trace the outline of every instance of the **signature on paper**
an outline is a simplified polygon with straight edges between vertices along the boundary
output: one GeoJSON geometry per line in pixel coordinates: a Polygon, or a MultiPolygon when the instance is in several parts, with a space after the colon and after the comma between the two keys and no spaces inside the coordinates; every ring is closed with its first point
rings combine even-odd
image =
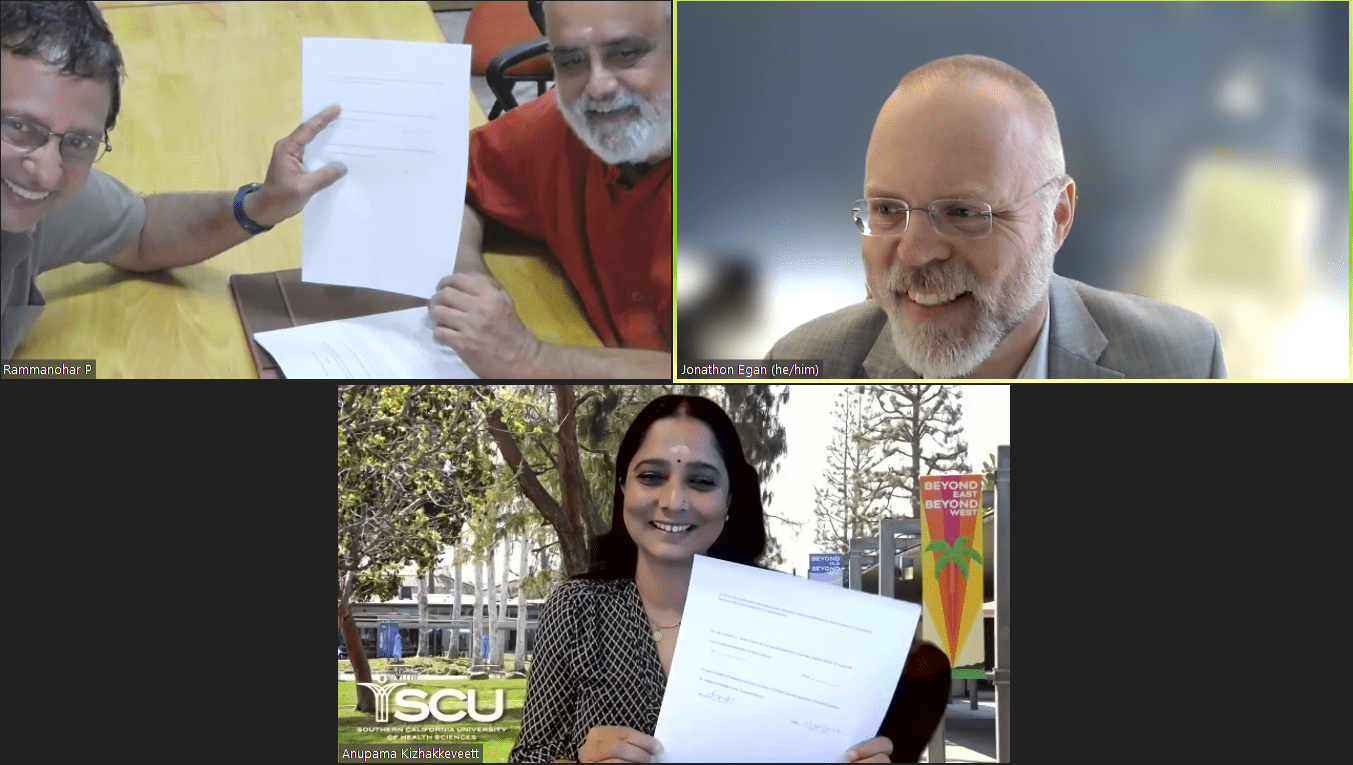
{"type": "Polygon", "coordinates": [[[840,729],[835,727],[811,721],[803,721],[791,719],[791,723],[799,726],[811,731],[816,732],[841,733],[840,729]]]}
{"type": "Polygon", "coordinates": [[[731,704],[735,702],[731,695],[726,695],[711,691],[698,693],[699,696],[715,701],[726,704],[731,704]]]}

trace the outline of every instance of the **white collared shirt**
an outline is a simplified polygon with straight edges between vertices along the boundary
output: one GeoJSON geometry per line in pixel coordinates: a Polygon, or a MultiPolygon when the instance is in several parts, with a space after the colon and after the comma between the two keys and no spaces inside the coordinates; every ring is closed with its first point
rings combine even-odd
{"type": "Polygon", "coordinates": [[[1018,375],[1016,379],[1048,379],[1048,340],[1050,332],[1050,305],[1045,313],[1045,320],[1036,342],[1018,375]]]}

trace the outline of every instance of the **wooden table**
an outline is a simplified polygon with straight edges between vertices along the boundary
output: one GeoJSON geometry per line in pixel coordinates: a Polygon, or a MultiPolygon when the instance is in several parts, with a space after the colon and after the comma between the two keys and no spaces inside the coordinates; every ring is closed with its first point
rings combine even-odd
{"type": "MultiPolygon", "coordinates": [[[[337,37],[446,42],[426,2],[235,2],[140,5],[104,3],[104,14],[122,51],[128,72],[118,123],[110,137],[115,149],[96,165],[143,195],[182,191],[229,191],[264,178],[273,144],[301,123],[301,42],[303,37],[337,37]]],[[[229,275],[298,268],[301,264],[301,215],[202,264],[153,275],[132,274],[104,264],[76,264],[43,274],[36,280],[49,305],[14,354],[16,359],[97,359],[99,377],[251,378],[257,375],[228,283],[229,275]]],[[[524,324],[545,341],[600,346],[566,281],[547,258],[487,254],[487,265],[513,296],[524,324]]],[[[471,127],[485,124],[485,115],[471,96],[471,127]]],[[[448,204],[447,217],[461,215],[461,204],[448,204]]],[[[447,273],[453,271],[455,252],[446,252],[447,273]]]]}

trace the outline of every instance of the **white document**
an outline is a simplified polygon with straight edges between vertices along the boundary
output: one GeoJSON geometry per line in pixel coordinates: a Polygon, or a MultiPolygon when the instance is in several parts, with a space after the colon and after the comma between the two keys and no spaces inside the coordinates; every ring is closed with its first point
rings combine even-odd
{"type": "Polygon", "coordinates": [[[697,555],[694,561],[681,628],[654,737],[661,743],[661,762],[841,762],[850,746],[875,737],[895,691],[921,614],[918,605],[697,555]]]}
{"type": "Polygon", "coordinates": [[[309,200],[303,215],[302,281],[382,290],[431,299],[439,280],[453,272],[465,198],[468,148],[470,46],[377,40],[305,38],[303,42],[303,114],[307,120],[337,102],[342,112],[305,150],[305,165],[311,173],[337,160],[347,166],[348,174],[309,200]]]}
{"type": "Polygon", "coordinates": [[[425,307],[257,333],[253,337],[273,356],[287,379],[478,379],[454,351],[435,342],[429,310],[425,307]]]}

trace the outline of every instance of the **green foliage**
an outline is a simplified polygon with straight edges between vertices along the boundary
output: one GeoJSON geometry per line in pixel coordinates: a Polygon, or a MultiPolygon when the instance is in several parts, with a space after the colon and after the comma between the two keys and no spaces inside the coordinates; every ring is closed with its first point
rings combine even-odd
{"type": "MultiPolygon", "coordinates": [[[[507,535],[517,542],[525,532],[534,551],[557,540],[537,508],[525,501],[512,470],[506,465],[484,420],[495,409],[523,457],[523,470],[530,471],[551,496],[561,499],[559,430],[568,413],[558,412],[556,386],[379,386],[339,385],[339,564],[364,565],[357,587],[357,598],[375,598],[398,593],[398,568],[414,561],[424,573],[445,545],[457,545],[465,562],[481,558],[507,535]]],[[[590,506],[571,509],[599,534],[610,521],[615,483],[614,460],[622,437],[637,413],[655,397],[678,390],[672,385],[573,385],[579,462],[590,506]]],[[[784,429],[778,423],[778,406],[788,399],[788,386],[682,386],[682,391],[713,398],[728,411],[742,436],[745,455],[761,475],[765,501],[771,498],[764,489],[785,451],[784,429]]],[[[528,598],[544,598],[558,573],[540,571],[522,578],[528,598]]],[[[772,536],[766,561],[773,564],[779,551],[772,536]]],[[[519,566],[516,555],[508,567],[519,566]]]]}
{"type": "Polygon", "coordinates": [[[454,544],[467,516],[484,505],[495,481],[490,449],[485,446],[474,390],[465,386],[340,386],[338,421],[339,563],[358,575],[354,597],[359,600],[392,596],[399,590],[398,568],[412,562],[424,573],[433,565],[444,544],[454,544]]]}
{"type": "Polygon", "coordinates": [[[561,577],[557,572],[549,571],[541,571],[521,578],[521,586],[528,600],[544,599],[554,585],[561,577]]]}

